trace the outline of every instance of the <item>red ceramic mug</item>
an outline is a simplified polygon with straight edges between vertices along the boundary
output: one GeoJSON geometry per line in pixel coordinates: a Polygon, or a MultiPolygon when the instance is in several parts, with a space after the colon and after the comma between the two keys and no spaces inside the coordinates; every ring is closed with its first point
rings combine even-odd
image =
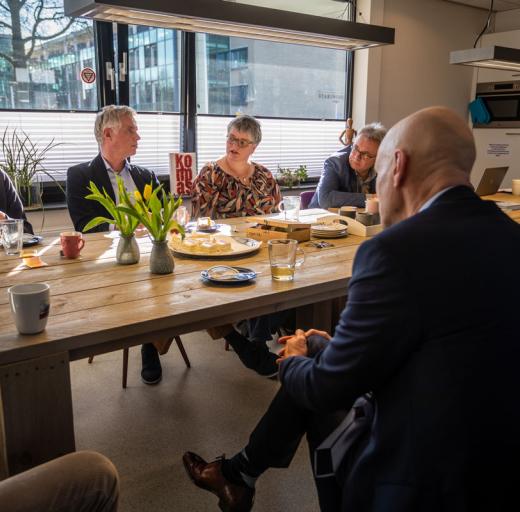
{"type": "Polygon", "coordinates": [[[78,232],[60,232],[61,247],[62,255],[66,258],[73,259],[77,258],[80,254],[80,252],[84,246],[85,242],[82,237],[82,233],[78,232]]]}

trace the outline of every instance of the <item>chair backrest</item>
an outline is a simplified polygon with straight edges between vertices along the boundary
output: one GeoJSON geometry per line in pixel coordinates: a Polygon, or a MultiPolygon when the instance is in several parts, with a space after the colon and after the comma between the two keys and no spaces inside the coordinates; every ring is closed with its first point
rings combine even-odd
{"type": "Polygon", "coordinates": [[[309,204],[311,201],[314,195],[314,191],[304,191],[300,193],[301,203],[300,209],[307,209],[309,204]]]}

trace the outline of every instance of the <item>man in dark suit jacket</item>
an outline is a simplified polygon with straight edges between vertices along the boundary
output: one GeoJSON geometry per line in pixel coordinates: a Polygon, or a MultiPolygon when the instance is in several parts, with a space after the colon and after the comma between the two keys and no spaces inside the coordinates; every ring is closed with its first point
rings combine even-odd
{"type": "MultiPolygon", "coordinates": [[[[66,188],[68,209],[75,229],[82,232],[89,221],[98,216],[106,217],[108,213],[100,203],[84,198],[90,193],[87,187],[92,180],[100,190],[105,189],[113,200],[117,202],[117,175],[122,179],[129,194],[136,190],[142,193],[146,184],[152,184],[153,189],[160,185],[153,172],[139,166],[131,165],[128,159],[136,153],[140,138],[135,118],[135,111],[128,106],[110,106],[106,107],[98,113],[95,123],[95,136],[101,152],[91,161],[68,168],[66,188]]],[[[157,350],[151,342],[142,346],[142,368],[141,375],[144,382],[148,384],[157,384],[162,379],[162,370],[157,350]]],[[[106,231],[110,229],[110,224],[101,224],[90,231],[106,231]]]]}
{"type": "MultiPolygon", "coordinates": [[[[74,166],[68,169],[67,176],[67,202],[70,216],[76,230],[82,232],[86,224],[92,219],[98,216],[106,216],[108,211],[99,203],[85,198],[90,192],[87,188],[92,180],[99,189],[105,189],[115,202],[117,193],[116,176],[120,176],[123,180],[128,191],[138,190],[142,193],[146,184],[151,184],[154,188],[159,185],[158,181],[154,173],[147,169],[130,164],[129,158],[135,155],[140,138],[135,120],[135,111],[129,107],[112,105],[105,108],[98,113],[95,124],[95,135],[101,152],[91,161],[74,166]]],[[[102,224],[89,231],[109,231],[109,224],[102,224]]]]}
{"type": "MultiPolygon", "coordinates": [[[[92,161],[79,164],[68,169],[67,178],[67,202],[70,216],[76,231],[82,232],[87,223],[92,219],[98,216],[107,216],[107,211],[100,203],[84,198],[90,193],[87,188],[92,180],[100,190],[104,188],[115,202],[116,197],[114,189],[110,180],[109,173],[105,165],[101,152],[92,161]]],[[[152,183],[155,188],[159,183],[154,173],[147,169],[126,162],[128,172],[137,190],[142,193],[146,184],[152,183]]],[[[109,224],[101,224],[88,232],[100,232],[109,230],[109,224]]]]}
{"type": "Polygon", "coordinates": [[[10,178],[3,170],[0,170],[0,221],[8,218],[13,219],[24,219],[24,232],[27,233],[34,234],[32,226],[28,221],[24,212],[22,203],[10,178]]]}
{"type": "Polygon", "coordinates": [[[333,337],[314,358],[308,357],[307,339],[314,331],[298,331],[288,341],[280,362],[281,389],[252,434],[244,450],[232,458],[208,463],[189,451],[184,456],[185,467],[195,484],[218,495],[226,511],[250,511],[254,496],[254,481],[266,468],[287,466],[305,432],[312,450],[334,426],[333,412],[349,409],[357,398],[372,391],[376,409],[368,440],[350,463],[349,470],[337,475],[337,481],[317,481],[321,509],[357,512],[510,511],[520,480],[520,400],[517,395],[520,384],[520,339],[515,292],[520,288],[518,257],[520,250],[520,227],[490,202],[479,199],[468,180],[475,157],[474,141],[467,124],[450,110],[438,107],[419,111],[394,126],[381,144],[376,164],[381,215],[387,229],[362,245],[357,253],[348,291],[348,300],[333,337]],[[321,433],[313,427],[321,423],[321,433]]]}

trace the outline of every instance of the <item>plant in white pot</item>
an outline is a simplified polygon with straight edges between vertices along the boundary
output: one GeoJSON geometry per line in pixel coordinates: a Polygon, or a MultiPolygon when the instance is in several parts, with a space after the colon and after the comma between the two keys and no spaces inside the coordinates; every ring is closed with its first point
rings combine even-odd
{"type": "Polygon", "coordinates": [[[8,126],[4,131],[0,143],[3,157],[0,161],[0,168],[9,175],[21,199],[25,209],[29,209],[42,206],[41,197],[42,193],[41,182],[41,173],[55,182],[63,193],[63,189],[53,176],[44,166],[44,162],[49,152],[63,143],[55,143],[53,139],[45,145],[33,142],[28,134],[22,130],[14,129],[10,131],[8,126]]]}

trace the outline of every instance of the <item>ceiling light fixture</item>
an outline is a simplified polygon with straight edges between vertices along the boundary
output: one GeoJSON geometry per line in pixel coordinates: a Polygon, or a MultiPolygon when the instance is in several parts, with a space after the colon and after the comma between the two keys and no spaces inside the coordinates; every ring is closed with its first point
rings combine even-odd
{"type": "Polygon", "coordinates": [[[315,46],[345,50],[354,50],[394,43],[394,28],[365,24],[262,7],[218,0],[140,0],[64,0],[66,15],[127,24],[144,25],[177,29],[192,32],[199,32],[315,46]]]}
{"type": "Polygon", "coordinates": [[[452,51],[450,54],[450,64],[454,64],[503,70],[520,71],[520,49],[499,46],[495,46],[476,48],[477,43],[485,32],[490,26],[493,10],[494,0],[490,0],[490,5],[487,18],[486,23],[476,40],[472,49],[452,51]]]}
{"type": "Polygon", "coordinates": [[[491,47],[476,48],[465,50],[452,51],[450,55],[450,64],[458,64],[470,66],[483,67],[502,70],[520,71],[520,49],[511,48],[499,46],[489,46],[491,47]]]}

